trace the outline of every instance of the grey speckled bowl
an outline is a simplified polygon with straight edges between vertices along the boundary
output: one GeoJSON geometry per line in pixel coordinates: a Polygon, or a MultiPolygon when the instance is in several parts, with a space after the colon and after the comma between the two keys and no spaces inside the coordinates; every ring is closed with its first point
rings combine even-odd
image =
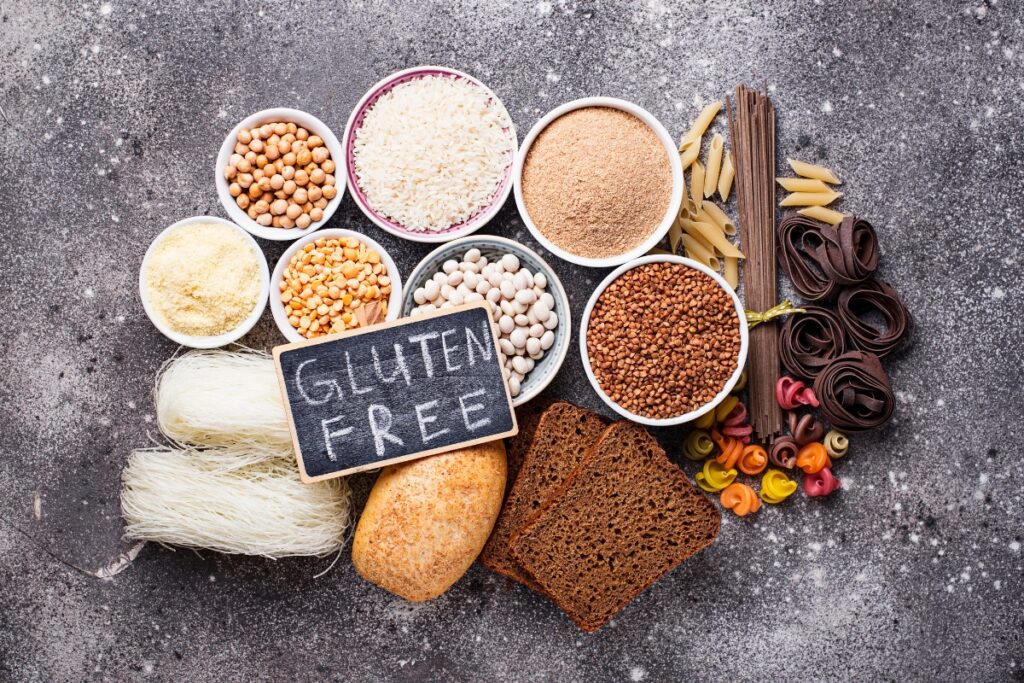
{"type": "Polygon", "coordinates": [[[427,255],[416,267],[406,280],[403,300],[402,315],[407,317],[416,305],[413,299],[414,291],[420,287],[439,270],[447,259],[461,260],[464,253],[473,248],[479,249],[488,260],[510,253],[518,257],[522,266],[534,273],[541,272],[548,278],[547,290],[555,300],[554,310],[560,320],[555,330],[555,342],[523,380],[519,395],[513,398],[513,406],[517,407],[524,404],[539,394],[553,379],[562,365],[571,342],[571,317],[568,300],[563,285],[554,270],[537,254],[523,245],[508,239],[486,235],[471,235],[445,244],[427,255]]]}

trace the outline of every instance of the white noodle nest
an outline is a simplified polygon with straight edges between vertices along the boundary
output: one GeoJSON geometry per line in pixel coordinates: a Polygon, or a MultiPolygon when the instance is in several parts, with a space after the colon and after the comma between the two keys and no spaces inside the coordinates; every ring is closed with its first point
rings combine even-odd
{"type": "Polygon", "coordinates": [[[349,523],[350,489],[343,479],[334,479],[313,484],[302,484],[290,453],[248,446],[208,449],[160,447],[133,451],[122,476],[121,501],[127,539],[153,541],[172,545],[275,558],[305,555],[321,556],[341,550],[349,523]]]}

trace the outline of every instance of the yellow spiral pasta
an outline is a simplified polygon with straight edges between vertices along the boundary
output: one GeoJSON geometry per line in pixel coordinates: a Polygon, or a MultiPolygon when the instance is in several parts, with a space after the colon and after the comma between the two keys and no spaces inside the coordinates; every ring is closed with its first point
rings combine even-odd
{"type": "Polygon", "coordinates": [[[739,399],[735,396],[728,396],[721,402],[714,412],[715,414],[715,421],[719,423],[723,422],[729,415],[739,402],[739,399]]]}
{"type": "Polygon", "coordinates": [[[695,429],[688,436],[684,444],[683,453],[689,459],[695,461],[702,461],[707,459],[714,451],[715,445],[707,431],[695,429]]]}
{"type": "Polygon", "coordinates": [[[739,393],[746,387],[748,374],[745,368],[741,373],[737,382],[734,386],[731,393],[739,393]]]}
{"type": "Polygon", "coordinates": [[[715,423],[715,410],[711,410],[697,418],[694,422],[695,427],[699,429],[706,430],[712,428],[715,423]]]}
{"type": "Polygon", "coordinates": [[[760,496],[765,503],[773,504],[778,504],[782,502],[797,490],[797,483],[789,478],[781,470],[771,469],[762,476],[760,496]]]}
{"type": "Polygon", "coordinates": [[[849,439],[843,434],[835,430],[831,430],[826,435],[823,442],[828,455],[833,459],[839,459],[847,454],[849,446],[849,439]]]}
{"type": "Polygon", "coordinates": [[[717,460],[712,459],[706,461],[701,472],[699,472],[695,475],[695,479],[699,487],[705,491],[711,493],[715,493],[724,489],[734,482],[738,474],[737,470],[724,468],[717,460]]]}

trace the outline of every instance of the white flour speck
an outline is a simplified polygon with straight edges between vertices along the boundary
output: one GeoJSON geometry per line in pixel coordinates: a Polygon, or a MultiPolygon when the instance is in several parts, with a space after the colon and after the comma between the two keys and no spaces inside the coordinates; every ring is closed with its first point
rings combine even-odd
{"type": "Polygon", "coordinates": [[[643,668],[639,667],[632,667],[630,670],[630,680],[637,682],[642,681],[647,677],[647,672],[643,668]]]}
{"type": "Polygon", "coordinates": [[[109,2],[105,2],[100,5],[99,10],[99,14],[102,16],[107,16],[111,14],[113,10],[113,5],[109,2]]]}
{"type": "Polygon", "coordinates": [[[825,100],[821,106],[821,111],[824,113],[831,113],[833,110],[833,106],[829,100],[825,100]]]}

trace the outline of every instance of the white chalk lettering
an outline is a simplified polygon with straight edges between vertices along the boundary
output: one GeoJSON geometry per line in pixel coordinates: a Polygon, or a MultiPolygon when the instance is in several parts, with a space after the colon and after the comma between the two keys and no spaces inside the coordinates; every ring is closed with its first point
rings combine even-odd
{"type": "Polygon", "coordinates": [[[481,325],[483,342],[480,341],[469,327],[465,328],[469,365],[472,367],[475,363],[474,346],[478,349],[482,360],[488,359],[492,354],[492,334],[489,320],[484,320],[481,325]]]}
{"type": "Polygon", "coordinates": [[[428,340],[439,338],[439,333],[435,331],[409,337],[410,343],[416,343],[420,344],[424,364],[427,377],[432,379],[433,375],[433,365],[428,346],[428,340]]]}
{"type": "Polygon", "coordinates": [[[377,456],[382,458],[385,454],[385,446],[384,441],[386,440],[399,446],[404,446],[403,441],[398,437],[390,433],[393,423],[392,413],[386,406],[379,404],[370,404],[368,411],[368,417],[377,456]]]}
{"type": "Polygon", "coordinates": [[[383,371],[381,361],[377,349],[375,345],[371,347],[371,351],[375,372],[378,378],[385,383],[390,383],[396,380],[400,373],[403,377],[408,387],[411,386],[411,376],[405,361],[401,345],[396,343],[394,346],[395,353],[394,370],[390,376],[386,376],[383,371]]]}
{"type": "Polygon", "coordinates": [[[317,360],[316,358],[303,361],[296,369],[295,374],[295,384],[300,394],[307,404],[315,406],[325,404],[336,392],[339,399],[342,397],[342,391],[335,380],[318,380],[312,383],[312,387],[328,387],[327,391],[319,398],[314,398],[307,392],[302,380],[302,373],[304,368],[317,360]]]}
{"type": "Polygon", "coordinates": [[[345,416],[338,416],[333,418],[321,420],[321,424],[327,451],[328,457],[332,462],[338,460],[333,447],[333,439],[348,435],[353,431],[353,427],[349,426],[337,430],[331,431],[330,426],[343,420],[345,416]]]}
{"type": "Polygon", "coordinates": [[[448,355],[457,351],[459,347],[456,343],[456,345],[449,346],[446,340],[447,335],[454,335],[457,329],[453,328],[443,332],[441,335],[442,350],[447,371],[452,372],[462,368],[461,364],[453,365],[448,355]]]}
{"type": "Polygon", "coordinates": [[[466,427],[470,431],[474,431],[491,423],[490,417],[480,419],[474,422],[470,421],[470,413],[484,410],[485,406],[481,403],[474,403],[467,405],[466,400],[485,395],[486,390],[482,388],[470,393],[460,396],[459,400],[463,417],[466,427]]]}
{"type": "Polygon", "coordinates": [[[350,387],[353,395],[359,395],[369,393],[374,387],[359,387],[356,382],[353,369],[350,353],[346,350],[345,355],[347,373],[350,387]]]}
{"type": "Polygon", "coordinates": [[[437,422],[437,416],[426,414],[426,411],[437,407],[439,401],[435,399],[426,403],[416,405],[415,410],[423,442],[424,444],[451,431],[449,428],[443,428],[432,433],[428,433],[427,428],[428,423],[437,422]]]}

